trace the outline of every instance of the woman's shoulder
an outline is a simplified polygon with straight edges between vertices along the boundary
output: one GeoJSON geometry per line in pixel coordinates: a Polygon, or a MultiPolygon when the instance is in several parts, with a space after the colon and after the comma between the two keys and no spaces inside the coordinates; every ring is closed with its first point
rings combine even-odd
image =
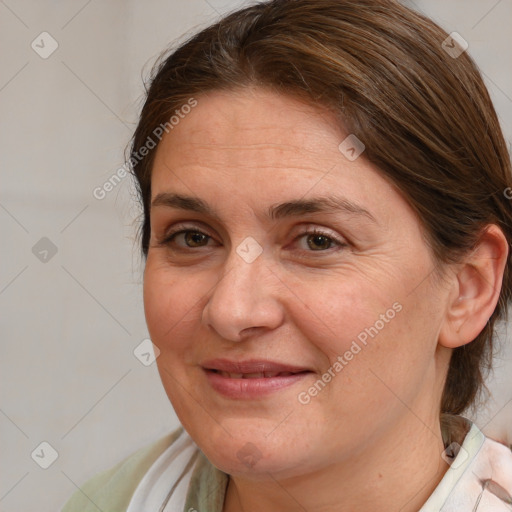
{"type": "Polygon", "coordinates": [[[91,478],[76,491],[62,509],[62,512],[96,512],[100,510],[120,512],[126,510],[133,494],[138,485],[148,470],[154,463],[171,445],[179,443],[179,440],[187,436],[182,426],[172,432],[152,443],[141,448],[121,461],[113,467],[98,474],[91,478]]]}

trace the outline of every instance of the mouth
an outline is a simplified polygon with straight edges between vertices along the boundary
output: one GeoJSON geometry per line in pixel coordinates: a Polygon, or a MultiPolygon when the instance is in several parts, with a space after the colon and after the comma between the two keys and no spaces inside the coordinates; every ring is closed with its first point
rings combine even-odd
{"type": "Polygon", "coordinates": [[[207,370],[226,378],[237,379],[257,379],[279,377],[284,377],[292,375],[296,375],[302,373],[307,373],[307,370],[295,372],[290,372],[286,371],[280,372],[264,372],[242,373],[235,373],[229,372],[212,369],[208,370],[207,370]]]}
{"type": "Polygon", "coordinates": [[[225,359],[214,359],[203,362],[202,366],[205,370],[215,372],[225,377],[238,378],[269,378],[279,376],[291,375],[310,371],[308,368],[275,361],[254,359],[237,361],[225,359]]]}
{"type": "Polygon", "coordinates": [[[293,385],[299,382],[308,375],[314,373],[310,370],[299,366],[293,366],[278,362],[262,360],[238,361],[233,361],[222,359],[217,359],[205,362],[201,365],[212,388],[223,396],[234,399],[251,399],[260,398],[293,385]]]}

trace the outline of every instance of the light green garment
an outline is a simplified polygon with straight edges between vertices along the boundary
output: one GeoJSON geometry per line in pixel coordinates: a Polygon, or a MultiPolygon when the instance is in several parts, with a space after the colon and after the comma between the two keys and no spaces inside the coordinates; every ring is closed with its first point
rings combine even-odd
{"type": "Polygon", "coordinates": [[[126,458],[110,469],[102,472],[93,477],[74,493],[61,512],[99,512],[121,512],[126,510],[134,491],[142,478],[161,453],[179,436],[181,429],[179,429],[152,444],[139,450],[126,458]]]}

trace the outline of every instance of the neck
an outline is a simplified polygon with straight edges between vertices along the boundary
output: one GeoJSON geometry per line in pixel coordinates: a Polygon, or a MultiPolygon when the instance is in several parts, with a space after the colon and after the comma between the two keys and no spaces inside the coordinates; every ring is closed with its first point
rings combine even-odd
{"type": "Polygon", "coordinates": [[[267,512],[294,512],[308,510],[320,512],[353,512],[363,510],[399,510],[403,512],[417,512],[436,488],[449,467],[440,456],[444,448],[439,420],[436,416],[427,426],[413,414],[409,414],[400,424],[396,425],[375,443],[371,443],[351,458],[336,462],[316,472],[291,478],[282,479],[270,474],[268,479],[255,481],[236,476],[230,477],[223,512],[255,512],[263,510],[267,512]]]}

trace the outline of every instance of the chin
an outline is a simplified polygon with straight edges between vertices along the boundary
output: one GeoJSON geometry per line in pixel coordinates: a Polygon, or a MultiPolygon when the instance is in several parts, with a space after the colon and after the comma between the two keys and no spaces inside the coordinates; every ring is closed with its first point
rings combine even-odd
{"type": "Polygon", "coordinates": [[[282,457],[279,453],[263,451],[248,442],[238,450],[230,452],[226,451],[221,451],[216,448],[212,451],[204,454],[213,465],[225,473],[234,476],[242,476],[247,479],[264,481],[269,479],[269,474],[273,477],[288,478],[295,476],[302,473],[300,466],[297,465],[299,461],[290,460],[286,457],[282,457]]]}
{"type": "Polygon", "coordinates": [[[226,431],[235,433],[231,437],[219,424],[214,431],[203,430],[197,436],[197,431],[192,431],[191,436],[210,462],[216,467],[225,473],[236,476],[242,476],[256,480],[268,480],[269,474],[283,478],[296,476],[308,470],[311,460],[308,455],[306,447],[301,446],[296,442],[288,446],[285,440],[293,437],[291,433],[287,434],[283,431],[279,436],[276,432],[269,434],[275,426],[262,428],[249,427],[240,421],[236,430],[233,425],[226,431]],[[247,433],[250,428],[251,433],[247,433]]]}

